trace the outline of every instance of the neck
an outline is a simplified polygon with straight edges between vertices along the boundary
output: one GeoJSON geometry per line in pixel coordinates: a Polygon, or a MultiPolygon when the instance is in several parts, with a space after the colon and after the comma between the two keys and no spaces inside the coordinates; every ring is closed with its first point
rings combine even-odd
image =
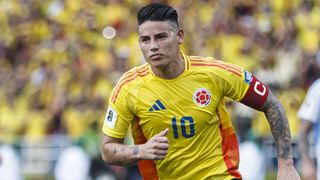
{"type": "Polygon", "coordinates": [[[166,66],[162,67],[151,67],[152,70],[155,75],[161,78],[166,79],[172,79],[176,78],[184,72],[185,68],[185,62],[183,58],[182,58],[180,54],[179,54],[176,59],[166,66]]]}

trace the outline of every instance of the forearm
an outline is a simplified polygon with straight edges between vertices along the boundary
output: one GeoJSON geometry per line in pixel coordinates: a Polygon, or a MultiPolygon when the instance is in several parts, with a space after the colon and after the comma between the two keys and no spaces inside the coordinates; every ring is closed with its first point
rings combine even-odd
{"type": "Polygon", "coordinates": [[[309,150],[308,140],[307,136],[300,136],[299,139],[299,148],[301,156],[301,158],[302,162],[306,162],[310,163],[311,161],[310,157],[309,156],[309,152],[308,154],[309,150]]]}
{"type": "Polygon", "coordinates": [[[123,144],[123,138],[115,138],[105,135],[103,137],[102,154],[103,160],[109,164],[116,165],[128,165],[133,164],[140,160],[163,160],[166,156],[168,152],[169,144],[168,140],[166,136],[169,131],[167,127],[166,129],[155,135],[144,144],[142,144],[131,146],[123,144]]]}
{"type": "Polygon", "coordinates": [[[264,105],[264,111],[274,138],[276,146],[278,157],[278,159],[288,160],[292,160],[291,147],[291,137],[290,130],[286,114],[284,109],[278,100],[270,93],[268,98],[264,105]]]}
{"type": "Polygon", "coordinates": [[[139,153],[139,145],[136,145],[132,146],[116,143],[105,143],[107,144],[103,144],[102,151],[102,156],[104,161],[109,164],[114,165],[119,165],[123,166],[133,164],[140,160],[139,153]]]}
{"type": "Polygon", "coordinates": [[[298,145],[300,151],[301,157],[302,162],[311,163],[312,163],[312,161],[309,155],[309,143],[308,136],[311,130],[311,128],[312,124],[310,122],[302,121],[300,125],[300,127],[298,137],[299,142],[298,145]]]}

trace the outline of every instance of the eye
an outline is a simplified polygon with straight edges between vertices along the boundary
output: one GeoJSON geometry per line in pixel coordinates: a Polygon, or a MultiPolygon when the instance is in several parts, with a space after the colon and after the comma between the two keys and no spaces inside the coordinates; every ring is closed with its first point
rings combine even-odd
{"type": "Polygon", "coordinates": [[[149,38],[143,37],[139,39],[141,40],[140,41],[144,43],[147,43],[151,40],[149,38]]]}
{"type": "Polygon", "coordinates": [[[156,37],[158,40],[163,40],[167,38],[168,36],[165,34],[161,34],[156,37]]]}

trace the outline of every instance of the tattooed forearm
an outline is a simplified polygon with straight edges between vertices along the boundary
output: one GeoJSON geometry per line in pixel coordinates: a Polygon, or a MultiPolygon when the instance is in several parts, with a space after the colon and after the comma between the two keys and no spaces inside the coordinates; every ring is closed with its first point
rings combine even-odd
{"type": "Polygon", "coordinates": [[[137,146],[127,146],[125,147],[113,147],[111,151],[110,150],[110,155],[113,155],[111,156],[115,158],[118,159],[114,161],[113,164],[118,165],[128,165],[133,164],[137,161],[133,159],[128,158],[130,157],[130,154],[134,156],[138,155],[139,151],[139,147],[137,146]]]}
{"type": "Polygon", "coordinates": [[[118,165],[122,166],[134,164],[141,160],[141,147],[139,147],[143,145],[134,145],[132,146],[124,144],[124,139],[122,138],[112,138],[106,135],[103,136],[103,141],[101,149],[101,153],[103,160],[107,163],[111,165],[118,165]]]}
{"type": "Polygon", "coordinates": [[[269,95],[267,99],[262,108],[263,112],[264,111],[270,126],[276,145],[278,156],[284,159],[287,159],[291,157],[291,139],[290,130],[287,118],[284,109],[280,103],[272,94],[273,93],[269,93],[269,95]]]}

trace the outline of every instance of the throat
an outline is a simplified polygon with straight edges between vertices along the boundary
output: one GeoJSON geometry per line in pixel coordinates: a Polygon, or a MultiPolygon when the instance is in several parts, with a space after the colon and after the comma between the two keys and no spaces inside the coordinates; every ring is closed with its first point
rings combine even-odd
{"type": "Polygon", "coordinates": [[[185,70],[185,63],[183,59],[179,59],[179,60],[172,63],[167,66],[163,67],[159,67],[157,68],[151,67],[152,70],[154,74],[158,77],[165,79],[174,79],[181,75],[185,70]]]}

